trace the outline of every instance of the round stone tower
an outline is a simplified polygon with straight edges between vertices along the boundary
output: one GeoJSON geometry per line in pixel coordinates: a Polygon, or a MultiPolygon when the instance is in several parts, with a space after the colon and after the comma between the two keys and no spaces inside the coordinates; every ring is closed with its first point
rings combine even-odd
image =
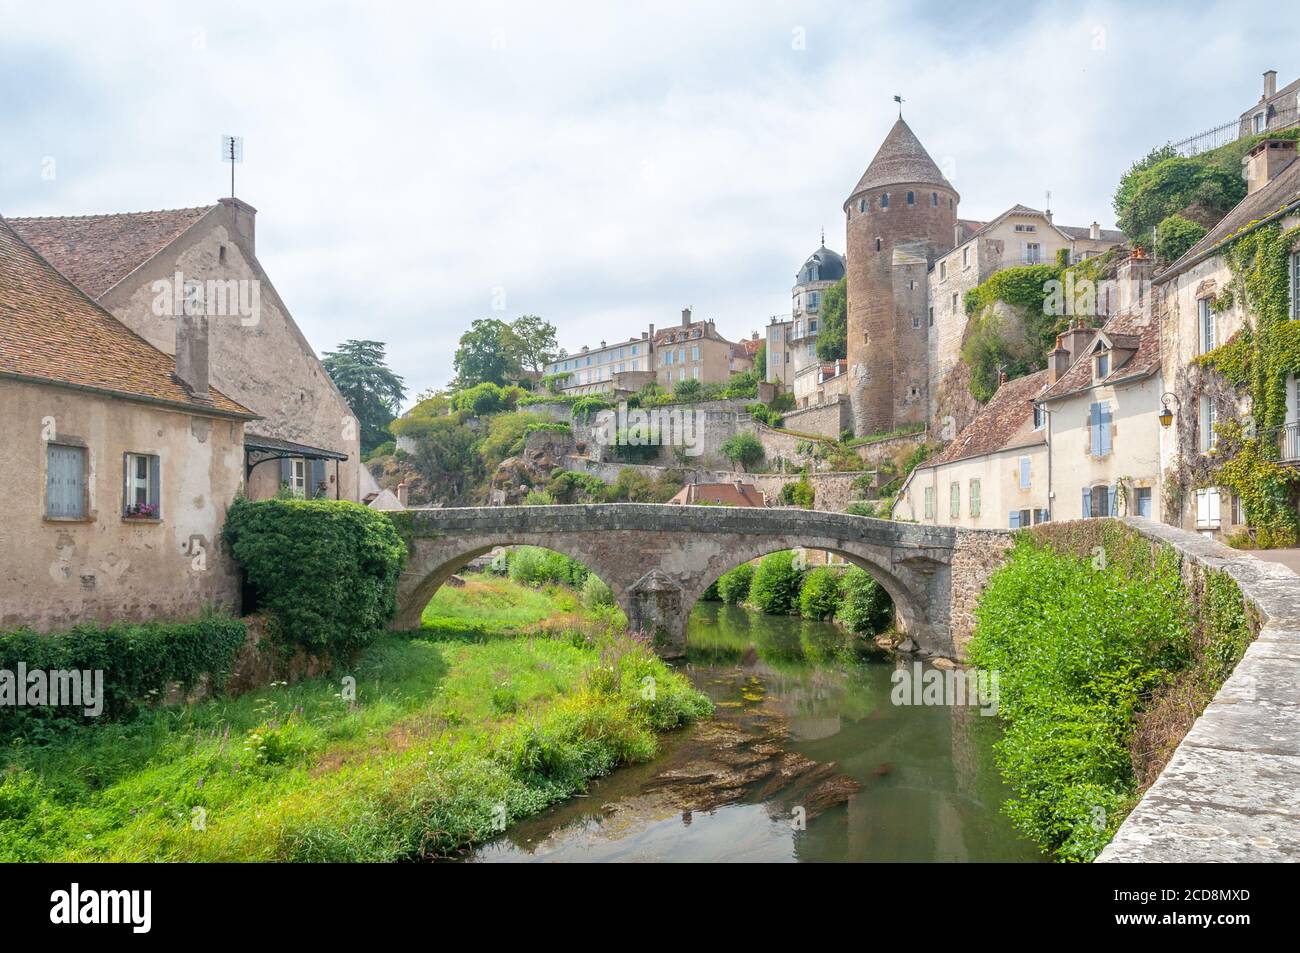
{"type": "Polygon", "coordinates": [[[928,319],[927,272],[937,258],[952,250],[959,197],[905,121],[898,119],[844,205],[847,239],[847,359],[855,436],[869,436],[928,419],[928,319]]]}

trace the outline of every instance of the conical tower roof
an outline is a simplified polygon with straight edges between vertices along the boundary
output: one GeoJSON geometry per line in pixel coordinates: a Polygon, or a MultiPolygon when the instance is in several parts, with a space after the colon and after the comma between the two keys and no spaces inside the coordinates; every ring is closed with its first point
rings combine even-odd
{"type": "Polygon", "coordinates": [[[920,183],[937,185],[955,191],[906,122],[900,117],[891,129],[853,191],[853,195],[868,190],[890,185],[908,183],[920,183]]]}

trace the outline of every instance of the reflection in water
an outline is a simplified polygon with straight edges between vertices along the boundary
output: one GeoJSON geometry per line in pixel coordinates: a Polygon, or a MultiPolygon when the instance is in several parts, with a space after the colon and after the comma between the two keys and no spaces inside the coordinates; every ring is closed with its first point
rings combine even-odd
{"type": "Polygon", "coordinates": [[[472,855],[478,861],[562,860],[773,861],[1024,861],[1044,860],[1035,847],[1018,836],[998,810],[1007,793],[993,768],[991,746],[998,736],[996,723],[973,708],[892,706],[890,674],[899,662],[830,624],[766,615],[715,603],[701,603],[693,610],[688,631],[688,675],[718,706],[713,719],[664,738],[660,756],[651,764],[625,768],[592,785],[590,792],[523,822],[472,855]]]}

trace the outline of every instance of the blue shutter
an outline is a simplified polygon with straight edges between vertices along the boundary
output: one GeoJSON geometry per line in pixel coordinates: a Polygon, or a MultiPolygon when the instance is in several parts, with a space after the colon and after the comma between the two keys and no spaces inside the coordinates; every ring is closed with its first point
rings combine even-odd
{"type": "Polygon", "coordinates": [[[1020,460],[1020,488],[1027,489],[1031,487],[1030,478],[1030,457],[1022,457],[1020,460]]]}
{"type": "Polygon", "coordinates": [[[1016,529],[1020,528],[1020,513],[1016,509],[1009,512],[1009,528],[1016,529]]]}
{"type": "Polygon", "coordinates": [[[1100,439],[1100,451],[1101,455],[1108,454],[1111,450],[1111,411],[1108,403],[1103,403],[1098,405],[1099,409],[1100,439]]]}
{"type": "Polygon", "coordinates": [[[1089,518],[1091,515],[1091,492],[1090,488],[1085,486],[1082,490],[1082,514],[1083,518],[1089,518]]]}
{"type": "Polygon", "coordinates": [[[1090,430],[1090,452],[1092,456],[1100,456],[1100,442],[1099,405],[1093,402],[1090,406],[1089,426],[1090,430]]]}
{"type": "Polygon", "coordinates": [[[151,490],[149,502],[155,507],[155,518],[161,519],[162,515],[161,510],[160,456],[154,455],[149,458],[149,470],[151,490]]]}
{"type": "Polygon", "coordinates": [[[1108,490],[1108,511],[1106,515],[1113,517],[1117,515],[1116,503],[1117,499],[1117,486],[1111,486],[1108,490]]]}
{"type": "Polygon", "coordinates": [[[122,505],[122,515],[126,515],[132,502],[129,490],[130,466],[130,454],[123,453],[123,460],[122,505]]]}

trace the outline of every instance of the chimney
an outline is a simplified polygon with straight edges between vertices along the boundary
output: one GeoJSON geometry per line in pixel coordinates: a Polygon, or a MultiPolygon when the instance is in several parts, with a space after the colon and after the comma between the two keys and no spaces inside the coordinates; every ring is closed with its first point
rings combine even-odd
{"type": "Polygon", "coordinates": [[[686,327],[691,324],[691,308],[690,307],[682,309],[681,326],[686,327]]]}
{"type": "Polygon", "coordinates": [[[1098,222],[1094,221],[1090,227],[1089,236],[1092,241],[1099,241],[1101,238],[1101,228],[1098,222]]]}
{"type": "Polygon", "coordinates": [[[208,320],[206,315],[181,314],[177,317],[176,336],[176,375],[194,398],[210,401],[209,386],[209,353],[208,320]]]}
{"type": "Polygon", "coordinates": [[[1058,335],[1056,339],[1056,347],[1048,354],[1049,382],[1054,385],[1067,371],[1071,363],[1070,352],[1062,344],[1062,336],[1058,335]]]}
{"type": "Polygon", "coordinates": [[[1247,182],[1248,194],[1252,194],[1267,184],[1284,168],[1296,158],[1296,140],[1265,139],[1261,141],[1242,159],[1243,175],[1247,182]]]}
{"type": "Polygon", "coordinates": [[[1154,271],[1154,260],[1146,257],[1131,256],[1122,263],[1117,270],[1118,311],[1125,312],[1139,310],[1147,305],[1151,279],[1154,271]]]}
{"type": "Polygon", "coordinates": [[[1276,84],[1277,74],[1276,70],[1268,70],[1263,73],[1264,86],[1263,87],[1263,98],[1266,100],[1272,97],[1276,94],[1276,84]]]}
{"type": "Polygon", "coordinates": [[[1081,320],[1076,322],[1068,329],[1058,337],[1059,346],[1066,351],[1067,366],[1077,360],[1092,341],[1096,334],[1095,330],[1084,326],[1081,320]]]}
{"type": "Polygon", "coordinates": [[[220,198],[219,204],[227,208],[233,219],[234,230],[246,243],[249,250],[255,252],[255,218],[257,211],[254,207],[236,198],[220,198]]]}
{"type": "Polygon", "coordinates": [[[953,247],[956,248],[961,244],[961,237],[962,227],[959,221],[953,223],[954,232],[953,247]]]}

